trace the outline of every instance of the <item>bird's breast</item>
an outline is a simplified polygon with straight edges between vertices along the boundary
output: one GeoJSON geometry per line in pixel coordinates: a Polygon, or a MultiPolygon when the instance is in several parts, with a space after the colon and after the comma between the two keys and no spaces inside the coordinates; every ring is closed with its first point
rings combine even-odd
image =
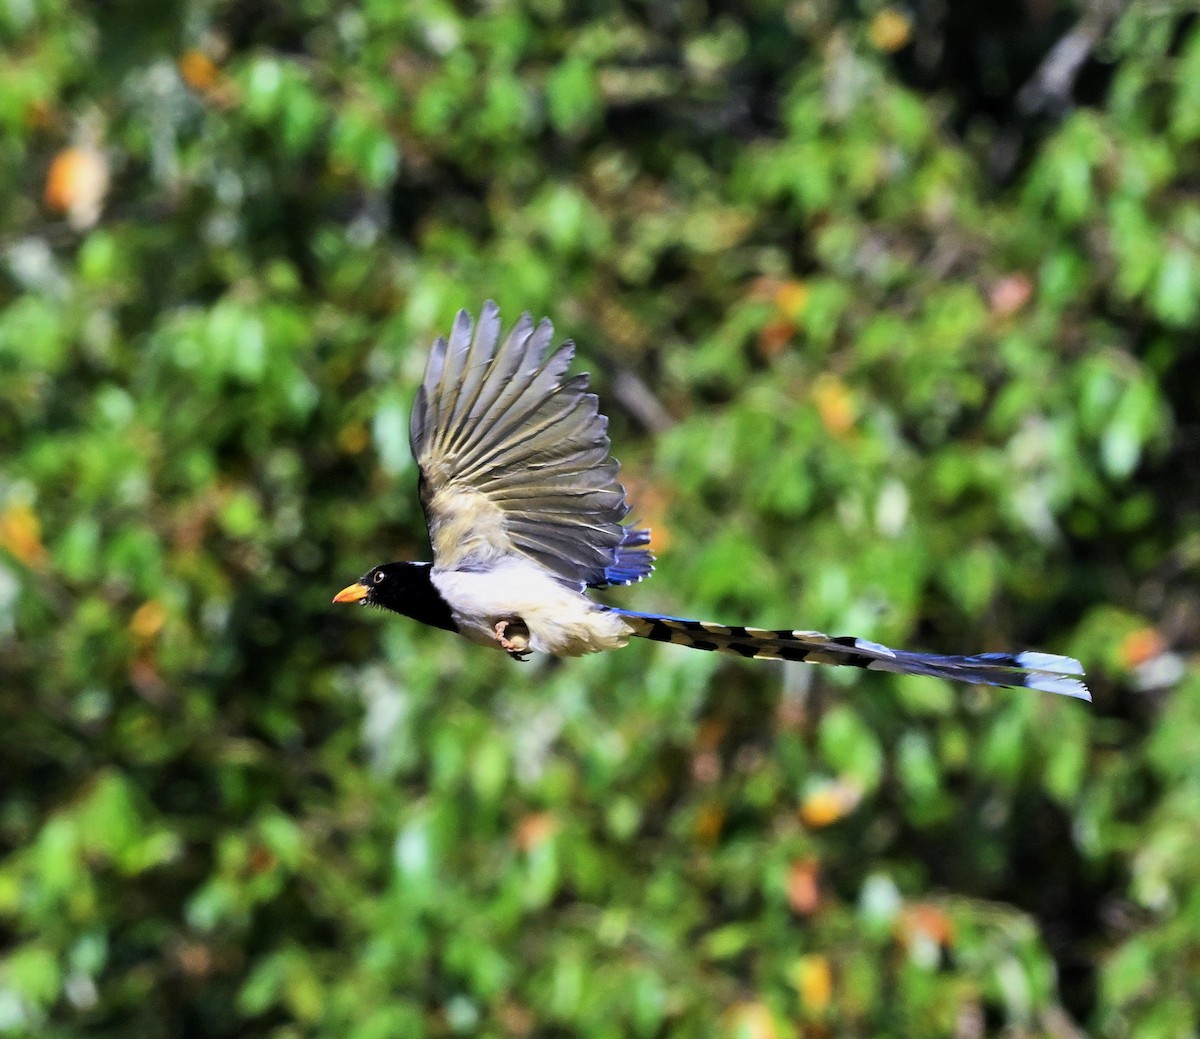
{"type": "Polygon", "coordinates": [[[449,607],[461,634],[477,644],[499,647],[494,628],[499,621],[520,618],[530,630],[530,650],[561,656],[576,656],[625,646],[632,629],[619,615],[592,602],[582,593],[566,586],[534,561],[510,556],[483,570],[440,570],[435,567],[430,579],[449,607]]]}

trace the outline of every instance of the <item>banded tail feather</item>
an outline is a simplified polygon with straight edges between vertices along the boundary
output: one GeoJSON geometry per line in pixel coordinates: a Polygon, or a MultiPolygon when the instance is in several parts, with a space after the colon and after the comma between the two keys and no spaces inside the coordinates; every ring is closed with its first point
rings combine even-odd
{"type": "Polygon", "coordinates": [[[721,652],[745,657],[821,663],[935,677],[987,686],[1028,688],[1090,701],[1091,697],[1086,685],[1076,677],[1084,674],[1081,664],[1071,657],[1031,651],[1016,653],[993,652],[959,656],[896,650],[863,639],[845,636],[832,637],[816,631],[774,630],[717,624],[621,610],[620,614],[631,627],[633,636],[708,651],[721,652]]]}

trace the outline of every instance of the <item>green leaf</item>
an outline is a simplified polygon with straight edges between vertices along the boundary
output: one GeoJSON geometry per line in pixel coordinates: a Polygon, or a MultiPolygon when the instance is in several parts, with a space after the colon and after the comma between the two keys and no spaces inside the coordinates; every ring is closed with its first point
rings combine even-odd
{"type": "Polygon", "coordinates": [[[866,791],[873,790],[878,784],[882,774],[884,759],[877,737],[849,707],[833,707],[821,720],[819,730],[819,742],[822,754],[828,764],[840,774],[853,779],[866,791]]]}
{"type": "Polygon", "coordinates": [[[32,943],[20,944],[0,962],[0,982],[17,993],[22,998],[38,1008],[47,1008],[58,998],[62,983],[61,969],[54,953],[44,945],[32,943]]]}
{"type": "Polygon", "coordinates": [[[1155,313],[1165,322],[1181,326],[1193,323],[1200,310],[1200,263],[1194,250],[1180,245],[1168,249],[1162,258],[1152,296],[1152,306],[1155,313]]]}
{"type": "Polygon", "coordinates": [[[559,133],[568,134],[578,133],[594,123],[601,111],[599,86],[592,64],[582,57],[575,56],[568,58],[553,69],[547,78],[546,87],[546,97],[551,123],[559,133]]]}

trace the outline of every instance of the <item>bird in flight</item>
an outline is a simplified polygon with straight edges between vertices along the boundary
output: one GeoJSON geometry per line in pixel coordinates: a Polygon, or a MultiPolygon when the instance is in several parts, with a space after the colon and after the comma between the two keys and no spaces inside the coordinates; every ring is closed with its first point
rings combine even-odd
{"type": "Polygon", "coordinates": [[[420,471],[419,490],[433,549],[433,562],[393,562],[376,566],[332,600],[385,608],[524,660],[530,651],[572,657],[626,646],[631,636],[742,656],[851,666],[1003,687],[1023,687],[1090,700],[1078,660],[1040,652],[994,652],[960,656],[897,650],[863,639],[802,630],[775,630],[717,624],[619,609],[590,600],[587,589],[638,582],[653,571],[649,530],[625,523],[629,508],[596,396],[588,391],[588,375],[566,376],[575,348],[570,340],[552,350],[553,326],[545,319],[536,325],[526,313],[503,338],[498,307],[488,300],[476,326],[467,310],[459,311],[449,338],[434,342],[410,417],[410,443],[420,471]]]}

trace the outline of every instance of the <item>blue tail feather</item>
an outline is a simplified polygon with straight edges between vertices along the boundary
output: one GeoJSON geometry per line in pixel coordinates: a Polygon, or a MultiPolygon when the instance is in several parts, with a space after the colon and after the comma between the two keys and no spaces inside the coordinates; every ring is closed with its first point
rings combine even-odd
{"type": "Polygon", "coordinates": [[[842,665],[907,674],[915,674],[989,686],[1029,688],[1091,701],[1087,686],[1075,676],[1083,676],[1083,666],[1074,658],[1033,651],[1015,653],[993,652],[959,656],[896,650],[863,639],[847,636],[832,637],[819,632],[792,630],[775,630],[722,625],[654,614],[615,610],[630,623],[634,636],[710,651],[717,651],[750,657],[842,665]]]}

